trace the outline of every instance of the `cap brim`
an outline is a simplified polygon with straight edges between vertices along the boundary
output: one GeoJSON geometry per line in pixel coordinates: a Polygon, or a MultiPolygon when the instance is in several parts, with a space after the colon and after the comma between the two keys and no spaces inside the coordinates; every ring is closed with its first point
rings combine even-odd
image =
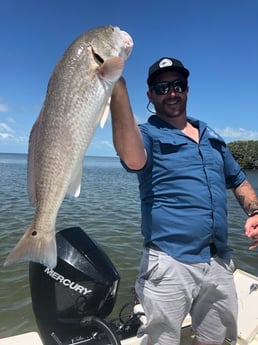
{"type": "Polygon", "coordinates": [[[185,68],[181,67],[172,66],[170,67],[166,67],[154,72],[148,77],[147,82],[148,85],[151,85],[153,81],[159,74],[169,71],[174,71],[178,72],[183,75],[185,79],[187,79],[189,75],[189,71],[185,68]]]}

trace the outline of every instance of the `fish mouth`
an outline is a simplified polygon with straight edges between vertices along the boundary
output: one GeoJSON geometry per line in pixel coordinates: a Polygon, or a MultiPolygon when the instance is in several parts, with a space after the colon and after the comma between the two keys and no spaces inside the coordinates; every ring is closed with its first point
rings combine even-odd
{"type": "Polygon", "coordinates": [[[120,31],[122,35],[122,39],[125,45],[125,46],[130,48],[132,47],[134,43],[133,44],[133,40],[132,38],[126,31],[120,30],[120,31]]]}
{"type": "Polygon", "coordinates": [[[134,44],[132,37],[125,31],[121,30],[120,31],[122,40],[124,44],[124,50],[126,57],[129,57],[130,53],[131,55],[132,48],[134,44]]]}

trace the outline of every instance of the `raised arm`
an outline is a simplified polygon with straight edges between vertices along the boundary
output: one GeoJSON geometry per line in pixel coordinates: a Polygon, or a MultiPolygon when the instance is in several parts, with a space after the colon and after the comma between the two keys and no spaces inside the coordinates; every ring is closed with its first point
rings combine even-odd
{"type": "Polygon", "coordinates": [[[246,180],[233,190],[233,191],[239,203],[248,216],[245,225],[245,232],[246,236],[252,240],[253,242],[249,249],[252,249],[258,246],[258,199],[255,191],[249,182],[246,180]]]}
{"type": "Polygon", "coordinates": [[[137,170],[142,169],[146,162],[146,153],[143,142],[141,134],[133,114],[131,107],[126,85],[124,78],[121,77],[117,82],[115,86],[112,94],[110,108],[111,106],[111,111],[113,134],[113,142],[118,155],[130,169],[137,170]]]}

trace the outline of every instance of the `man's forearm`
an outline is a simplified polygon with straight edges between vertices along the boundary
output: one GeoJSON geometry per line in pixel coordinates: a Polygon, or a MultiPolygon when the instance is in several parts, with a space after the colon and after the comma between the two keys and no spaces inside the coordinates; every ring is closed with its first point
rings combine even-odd
{"type": "Polygon", "coordinates": [[[258,215],[258,201],[257,196],[255,191],[251,185],[247,180],[245,180],[237,187],[233,190],[234,193],[239,203],[248,216],[252,216],[257,213],[258,215]]]}
{"type": "Polygon", "coordinates": [[[131,108],[126,86],[124,79],[120,78],[116,84],[113,91],[110,104],[112,120],[113,138],[114,145],[117,153],[129,168],[136,170],[141,169],[145,165],[146,161],[146,154],[143,143],[142,136],[135,119],[131,108]]]}

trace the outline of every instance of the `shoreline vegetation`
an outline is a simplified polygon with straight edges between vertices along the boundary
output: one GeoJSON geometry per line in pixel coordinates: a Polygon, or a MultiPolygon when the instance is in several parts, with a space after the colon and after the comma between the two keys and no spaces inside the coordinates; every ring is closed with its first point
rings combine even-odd
{"type": "Polygon", "coordinates": [[[238,141],[232,142],[227,144],[227,146],[230,150],[233,156],[237,161],[242,168],[248,170],[257,170],[258,168],[258,140],[251,140],[249,141],[238,141]]]}

